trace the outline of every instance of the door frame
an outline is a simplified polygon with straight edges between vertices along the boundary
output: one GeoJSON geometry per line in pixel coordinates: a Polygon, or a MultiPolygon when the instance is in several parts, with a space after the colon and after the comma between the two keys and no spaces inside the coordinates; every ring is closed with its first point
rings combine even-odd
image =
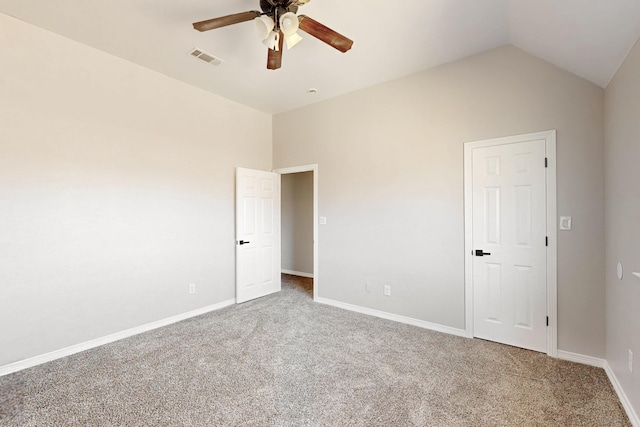
{"type": "Polygon", "coordinates": [[[473,249],[473,220],[472,188],[473,184],[472,167],[472,149],[544,139],[547,162],[546,175],[546,229],[548,240],[548,245],[546,253],[547,314],[549,318],[549,324],[547,330],[547,355],[557,358],[557,231],[556,220],[557,216],[556,185],[556,130],[550,130],[541,132],[470,142],[464,143],[464,228],[465,242],[464,246],[465,254],[465,327],[466,337],[474,338],[473,321],[473,258],[471,254],[473,249]]]}
{"type": "Polygon", "coordinates": [[[278,173],[281,175],[304,172],[313,172],[313,298],[314,302],[317,302],[319,291],[318,262],[318,226],[319,222],[318,211],[318,184],[319,180],[318,173],[318,164],[311,164],[307,165],[298,166],[274,169],[273,172],[278,173]]]}

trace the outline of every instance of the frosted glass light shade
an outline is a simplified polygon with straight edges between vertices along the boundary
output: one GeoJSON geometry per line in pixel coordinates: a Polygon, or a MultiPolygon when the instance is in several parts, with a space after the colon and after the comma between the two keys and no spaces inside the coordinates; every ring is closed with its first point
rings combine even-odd
{"type": "Polygon", "coordinates": [[[298,17],[292,12],[287,12],[281,16],[279,21],[280,25],[280,28],[285,35],[291,34],[297,32],[299,25],[298,17]]]}
{"type": "Polygon", "coordinates": [[[263,42],[269,49],[277,51],[279,50],[279,45],[280,37],[279,33],[275,31],[271,31],[271,32],[263,42]]]}
{"type": "Polygon", "coordinates": [[[271,17],[264,15],[254,18],[254,25],[261,41],[265,40],[269,37],[275,26],[275,22],[271,17]]]}
{"type": "Polygon", "coordinates": [[[287,45],[287,48],[290,49],[303,39],[302,38],[298,33],[294,33],[290,35],[285,35],[285,41],[287,45]]]}
{"type": "Polygon", "coordinates": [[[303,39],[297,32],[299,28],[299,22],[298,18],[293,12],[288,12],[281,16],[279,21],[280,25],[280,28],[283,33],[288,49],[290,49],[303,39]]]}

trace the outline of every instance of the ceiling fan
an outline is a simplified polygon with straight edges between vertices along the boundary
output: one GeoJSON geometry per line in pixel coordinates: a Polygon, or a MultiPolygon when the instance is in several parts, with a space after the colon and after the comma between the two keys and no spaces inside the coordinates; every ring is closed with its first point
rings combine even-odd
{"type": "Polygon", "coordinates": [[[289,50],[302,39],[297,33],[299,29],[344,53],[352,47],[353,41],[305,15],[296,16],[299,7],[304,5],[311,0],[260,0],[261,11],[254,10],[220,17],[194,23],[193,28],[201,32],[253,20],[257,31],[262,41],[268,48],[267,68],[274,70],[281,67],[283,46],[285,40],[289,50]]]}

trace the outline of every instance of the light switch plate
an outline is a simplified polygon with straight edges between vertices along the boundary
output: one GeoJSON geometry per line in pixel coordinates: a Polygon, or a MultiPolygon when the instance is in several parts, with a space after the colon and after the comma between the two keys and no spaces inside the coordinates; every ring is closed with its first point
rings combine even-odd
{"type": "Polygon", "coordinates": [[[565,230],[567,231],[572,229],[572,217],[570,216],[561,216],[560,219],[560,225],[559,229],[561,230],[565,230]]]}
{"type": "Polygon", "coordinates": [[[322,225],[326,225],[327,223],[327,218],[325,217],[319,217],[319,224],[322,225]]]}

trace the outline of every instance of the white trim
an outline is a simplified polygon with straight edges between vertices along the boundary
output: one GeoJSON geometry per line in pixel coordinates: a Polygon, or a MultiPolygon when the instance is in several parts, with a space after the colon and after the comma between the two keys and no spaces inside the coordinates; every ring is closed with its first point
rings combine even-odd
{"type": "Polygon", "coordinates": [[[607,361],[605,361],[604,369],[620,401],[631,423],[635,427],[640,427],[640,418],[635,411],[631,402],[624,391],[617,378],[613,370],[607,361]]]}
{"type": "Polygon", "coordinates": [[[9,374],[78,353],[87,350],[120,340],[184,320],[224,308],[235,304],[235,299],[231,299],[222,302],[153,322],[105,336],[37,356],[26,359],[2,366],[0,366],[0,376],[9,374]]]}
{"type": "Polygon", "coordinates": [[[478,148],[544,139],[546,143],[546,156],[548,160],[548,165],[546,172],[546,190],[547,204],[546,209],[547,235],[549,239],[549,245],[547,249],[547,311],[549,318],[549,325],[547,332],[547,354],[552,357],[558,357],[557,342],[557,233],[556,220],[557,216],[556,197],[556,130],[547,131],[480,141],[464,143],[464,201],[465,223],[465,336],[470,338],[474,336],[473,327],[473,274],[471,250],[473,250],[472,243],[472,150],[478,148]]]}
{"type": "Polygon", "coordinates": [[[350,304],[325,298],[318,298],[316,302],[342,309],[393,321],[435,331],[457,336],[464,337],[466,336],[465,330],[442,325],[429,322],[413,318],[403,316],[355,305],[350,304]]]}
{"type": "Polygon", "coordinates": [[[282,175],[285,174],[305,172],[313,171],[313,241],[313,276],[314,281],[313,292],[313,298],[317,303],[319,296],[319,291],[320,283],[319,278],[318,249],[319,245],[318,232],[319,215],[318,206],[318,195],[319,177],[318,164],[312,164],[308,165],[274,169],[273,171],[282,175]]]}
{"type": "Polygon", "coordinates": [[[629,419],[634,427],[640,427],[640,420],[624,390],[620,384],[614,372],[607,361],[603,359],[593,357],[561,350],[557,350],[557,357],[560,359],[592,366],[604,369],[610,382],[616,393],[629,419]]]}
{"type": "Polygon", "coordinates": [[[473,329],[473,266],[473,259],[470,254],[473,249],[472,223],[473,213],[473,199],[471,190],[473,186],[472,167],[472,151],[467,142],[464,145],[464,215],[465,219],[464,230],[464,275],[465,297],[465,333],[468,338],[473,338],[474,334],[473,329]]]}
{"type": "Polygon", "coordinates": [[[557,353],[557,358],[563,360],[569,361],[596,367],[601,368],[605,368],[606,360],[594,357],[566,351],[558,350],[557,353]]]}
{"type": "Polygon", "coordinates": [[[314,277],[313,273],[309,273],[296,271],[284,269],[281,269],[281,273],[297,276],[308,278],[312,278],[314,277]]]}
{"type": "Polygon", "coordinates": [[[552,357],[557,357],[558,350],[557,343],[558,316],[557,301],[557,193],[556,141],[556,131],[552,130],[538,134],[545,137],[546,141],[546,155],[548,162],[546,173],[547,185],[547,235],[549,239],[549,245],[547,249],[547,311],[549,319],[548,335],[547,339],[548,345],[547,354],[552,357]]]}

